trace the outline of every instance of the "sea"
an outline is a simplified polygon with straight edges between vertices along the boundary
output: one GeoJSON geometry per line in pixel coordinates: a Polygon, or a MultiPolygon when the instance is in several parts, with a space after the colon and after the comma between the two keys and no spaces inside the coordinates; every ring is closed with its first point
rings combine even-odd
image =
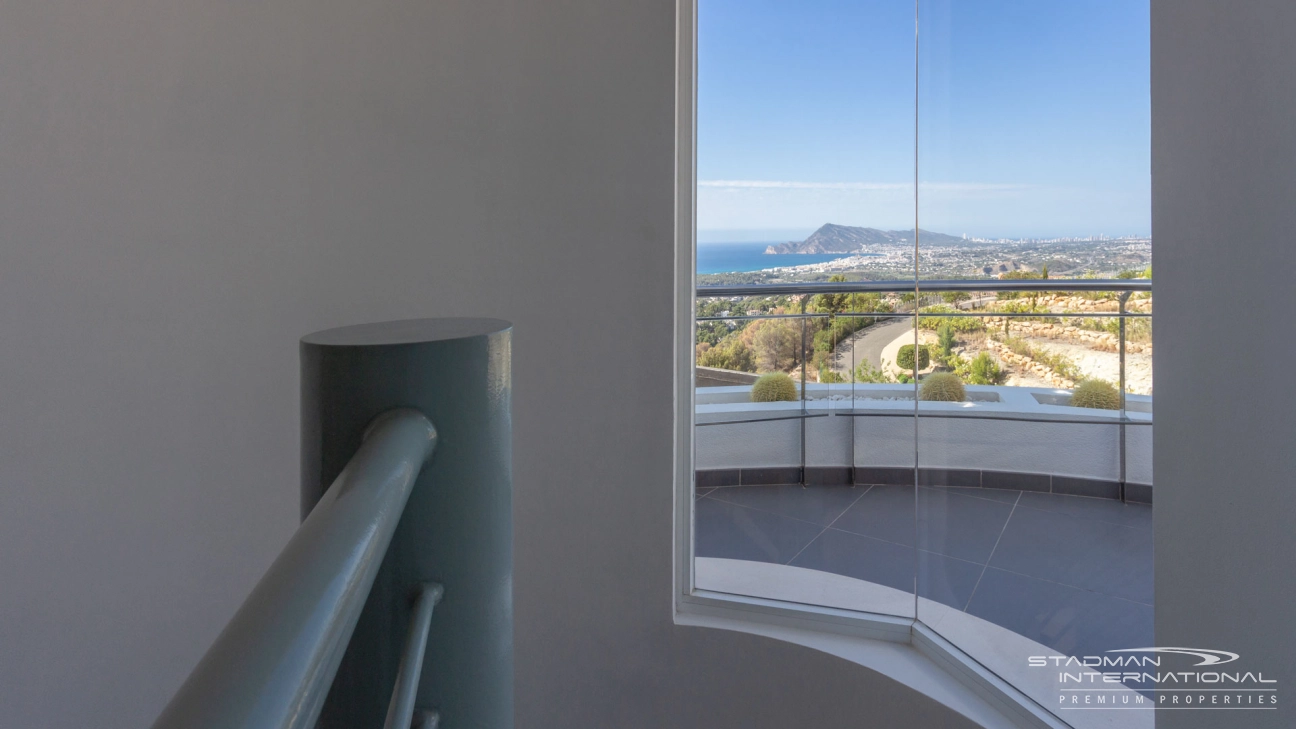
{"type": "Polygon", "coordinates": [[[766,247],[784,241],[755,243],[706,243],[697,245],[697,274],[749,272],[777,267],[801,265],[826,262],[858,254],[837,253],[833,254],[764,254],[766,247]]]}

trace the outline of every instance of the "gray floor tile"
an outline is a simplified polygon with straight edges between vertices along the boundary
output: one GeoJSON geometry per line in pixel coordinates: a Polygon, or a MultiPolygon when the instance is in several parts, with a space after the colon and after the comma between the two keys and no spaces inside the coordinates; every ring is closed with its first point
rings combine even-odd
{"type": "Polygon", "coordinates": [[[720,501],[708,495],[697,500],[695,506],[695,555],[699,557],[715,557],[785,564],[822,531],[822,527],[807,522],[720,501]]]}
{"type": "Polygon", "coordinates": [[[1015,503],[1022,492],[1014,490],[978,488],[948,487],[933,486],[928,488],[975,498],[980,498],[1010,503],[1015,503]]]}
{"type": "Polygon", "coordinates": [[[960,610],[965,608],[982,573],[983,566],[926,551],[918,551],[918,589],[922,597],[940,602],[960,610]]]}
{"type": "Polygon", "coordinates": [[[1065,495],[1024,492],[1020,502],[1022,506],[1080,517],[1091,518],[1136,527],[1152,529],[1152,508],[1149,504],[1123,503],[1118,500],[1065,495]]]}
{"type": "Polygon", "coordinates": [[[919,490],[918,504],[919,512],[918,528],[919,548],[947,556],[983,564],[988,561],[1013,508],[1013,503],[965,496],[955,493],[924,488],[919,490]]]}
{"type": "Polygon", "coordinates": [[[914,546],[914,524],[915,502],[914,489],[909,486],[879,485],[873,487],[849,508],[834,524],[835,528],[861,535],[868,536],[906,546],[914,546]]]}
{"type": "Polygon", "coordinates": [[[1026,507],[1019,504],[1003,533],[989,566],[1147,604],[1153,601],[1153,545],[1151,528],[1134,528],[1097,520],[1026,507]]]}
{"type": "Polygon", "coordinates": [[[706,495],[715,490],[714,488],[700,488],[695,489],[695,498],[700,498],[706,495]]]}
{"type": "Polygon", "coordinates": [[[794,566],[833,573],[871,582],[911,593],[914,588],[914,552],[912,548],[833,529],[829,529],[813,541],[790,563],[794,566]]]}
{"type": "Polygon", "coordinates": [[[922,596],[960,609],[964,608],[982,571],[982,566],[920,550],[915,557],[914,549],[830,528],[817,538],[793,560],[792,565],[832,573],[883,585],[907,592],[914,590],[915,558],[918,571],[918,588],[922,596]]]}
{"type": "Polygon", "coordinates": [[[967,610],[970,614],[987,620],[1063,653],[1080,656],[1099,655],[1105,650],[1155,645],[1153,631],[1153,611],[1151,607],[1091,592],[1010,573],[990,567],[982,578],[967,610]]]}
{"type": "Polygon", "coordinates": [[[788,485],[784,486],[752,486],[724,489],[711,494],[712,498],[731,503],[771,512],[825,526],[829,525],[863,494],[867,491],[867,487],[839,486],[813,486],[788,485]]]}
{"type": "MultiPolygon", "coordinates": [[[[988,558],[1012,510],[1012,503],[963,496],[948,489],[933,489],[923,488],[918,490],[921,505],[917,527],[919,548],[947,556],[984,564],[988,558]]],[[[899,486],[876,486],[863,496],[833,524],[834,528],[907,546],[915,545],[914,499],[913,488],[899,486]]]]}

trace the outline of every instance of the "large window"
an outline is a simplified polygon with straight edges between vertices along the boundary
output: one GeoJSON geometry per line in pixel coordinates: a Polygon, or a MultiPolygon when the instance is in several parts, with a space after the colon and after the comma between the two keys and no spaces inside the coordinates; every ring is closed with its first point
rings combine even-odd
{"type": "MultiPolygon", "coordinates": [[[[688,589],[918,621],[1065,721],[1082,725],[1054,671],[1039,670],[1031,656],[1094,656],[1152,645],[1152,335],[1148,3],[1144,0],[1055,3],[971,0],[766,2],[698,0],[696,123],[696,295],[694,299],[693,502],[688,589]]],[[[1128,681],[1100,690],[1150,723],[1145,687],[1128,681]]]]}

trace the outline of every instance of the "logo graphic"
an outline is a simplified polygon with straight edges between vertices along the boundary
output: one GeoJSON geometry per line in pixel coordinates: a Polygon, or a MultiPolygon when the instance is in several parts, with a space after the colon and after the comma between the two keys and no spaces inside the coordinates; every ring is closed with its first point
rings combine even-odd
{"type": "Polygon", "coordinates": [[[1066,655],[1028,656],[1027,663],[1030,668],[1056,669],[1055,682],[1059,692],[1057,710],[1145,710],[1202,709],[1273,710],[1277,708],[1277,680],[1265,678],[1263,672],[1228,665],[1240,660],[1239,653],[1213,649],[1153,646],[1149,647],[1108,650],[1102,655],[1070,656],[1066,655]]]}
{"type": "Polygon", "coordinates": [[[1203,659],[1198,663],[1193,666],[1206,666],[1232,662],[1240,657],[1239,654],[1226,651],[1173,647],[1149,647],[1141,648],[1109,650],[1108,653],[1146,653],[1151,652],[1191,655],[1203,659]]]}

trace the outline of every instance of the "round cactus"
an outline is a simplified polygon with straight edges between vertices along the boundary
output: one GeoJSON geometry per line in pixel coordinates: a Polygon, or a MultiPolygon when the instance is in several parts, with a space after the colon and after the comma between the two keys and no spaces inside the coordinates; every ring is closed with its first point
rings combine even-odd
{"type": "MultiPolygon", "coordinates": [[[[902,370],[909,371],[914,370],[914,345],[902,345],[897,353],[897,364],[902,370]]],[[[917,370],[921,371],[927,368],[930,363],[930,355],[928,347],[924,345],[918,348],[918,363],[917,370]]]]}
{"type": "Polygon", "coordinates": [[[779,372],[763,375],[753,384],[751,392],[751,401],[758,402],[794,401],[798,399],[796,385],[790,376],[784,373],[779,372]]]}
{"type": "Polygon", "coordinates": [[[1073,391],[1070,406],[1110,410],[1120,410],[1120,395],[1117,389],[1107,381],[1095,379],[1089,379],[1078,383],[1073,391]]]}
{"type": "Polygon", "coordinates": [[[919,400],[930,401],[961,402],[965,400],[965,389],[963,383],[956,374],[947,372],[939,372],[928,375],[922,379],[919,394],[919,400]]]}

